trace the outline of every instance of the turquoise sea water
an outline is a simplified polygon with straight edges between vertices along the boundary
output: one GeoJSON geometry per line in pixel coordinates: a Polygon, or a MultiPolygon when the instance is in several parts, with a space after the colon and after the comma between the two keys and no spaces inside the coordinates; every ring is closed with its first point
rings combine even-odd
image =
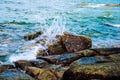
{"type": "Polygon", "coordinates": [[[66,29],[70,31],[79,35],[83,35],[92,38],[93,43],[93,47],[120,47],[120,6],[103,6],[106,4],[120,4],[120,0],[0,0],[0,54],[2,54],[2,56],[0,56],[0,60],[4,62],[4,61],[8,60],[10,55],[15,54],[21,54],[27,51],[25,50],[21,50],[21,46],[27,42],[23,38],[24,34],[29,33],[33,33],[40,30],[45,30],[49,27],[57,28],[65,26],[66,29]],[[59,16],[59,18],[64,18],[61,20],[57,20],[61,22],[54,22],[56,24],[62,24],[58,26],[57,26],[53,24],[53,23],[54,19],[59,16]],[[78,4],[80,4],[87,4],[84,6],[78,4]],[[7,56],[5,55],[3,54],[7,54],[7,56]]]}

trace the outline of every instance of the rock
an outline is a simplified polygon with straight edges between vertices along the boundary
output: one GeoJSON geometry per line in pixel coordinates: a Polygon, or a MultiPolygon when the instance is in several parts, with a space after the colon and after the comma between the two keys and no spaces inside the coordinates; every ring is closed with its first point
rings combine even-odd
{"type": "Polygon", "coordinates": [[[66,49],[64,47],[66,46],[62,45],[62,41],[58,40],[58,41],[51,45],[48,45],[48,53],[52,55],[58,54],[62,54],[66,52],[66,49]]]}
{"type": "Polygon", "coordinates": [[[120,78],[120,62],[112,62],[108,63],[98,63],[100,64],[97,63],[93,64],[79,65],[72,65],[68,70],[64,72],[62,80],[90,80],[94,79],[103,80],[119,80],[120,78]]]}
{"type": "Polygon", "coordinates": [[[28,62],[32,63],[33,66],[38,68],[42,68],[48,66],[48,63],[46,61],[37,59],[35,60],[31,60],[28,62]]]}
{"type": "Polygon", "coordinates": [[[48,63],[42,60],[33,60],[29,61],[25,60],[19,60],[15,62],[16,67],[21,69],[25,71],[26,71],[28,67],[32,66],[36,67],[40,67],[40,68],[45,66],[49,64],[48,63]]]}
{"type": "Polygon", "coordinates": [[[100,60],[100,62],[120,62],[120,54],[111,54],[113,55],[103,56],[94,56],[100,60]]]}
{"type": "MultiPolygon", "coordinates": [[[[117,54],[119,54],[120,49],[119,48],[107,49],[109,48],[104,49],[98,48],[100,49],[90,49],[82,50],[77,52],[65,54],[58,55],[44,56],[38,56],[37,59],[42,59],[46,61],[51,64],[57,64],[68,65],[72,63],[74,61],[84,57],[89,57],[93,56],[92,60],[97,60],[94,62],[99,62],[97,63],[104,62],[114,61],[109,59],[105,58],[107,59],[101,59],[104,57],[98,58],[96,57],[95,59],[94,56],[107,56],[112,55],[116,53],[117,54]],[[112,51],[115,50],[117,51],[112,51]]],[[[117,58],[118,60],[120,59],[118,58],[117,58]]]]}
{"type": "Polygon", "coordinates": [[[16,67],[26,71],[29,66],[33,66],[31,65],[33,64],[28,61],[24,60],[19,60],[15,62],[16,67]]]}
{"type": "Polygon", "coordinates": [[[44,32],[41,31],[39,31],[33,34],[26,34],[24,37],[24,39],[29,40],[35,39],[36,38],[44,32]]]}
{"type": "Polygon", "coordinates": [[[50,65],[50,70],[52,70],[52,71],[55,75],[57,78],[57,80],[62,80],[63,73],[69,68],[69,66],[65,66],[63,67],[60,65],[50,65]]]}
{"type": "Polygon", "coordinates": [[[48,52],[45,50],[39,50],[36,56],[36,57],[41,56],[47,56],[48,52]]]}
{"type": "Polygon", "coordinates": [[[4,71],[4,70],[11,69],[15,68],[13,64],[0,64],[0,73],[4,71]]]}
{"type": "Polygon", "coordinates": [[[42,59],[46,61],[51,64],[62,64],[64,66],[71,64],[72,62],[77,60],[83,57],[87,57],[99,55],[100,54],[95,51],[90,49],[85,49],[87,50],[83,50],[78,52],[66,54],[57,55],[45,56],[40,56],[36,58],[38,59],[42,59]]]}
{"type": "Polygon", "coordinates": [[[80,58],[81,56],[80,55],[71,53],[72,54],[63,54],[59,55],[45,56],[41,56],[37,57],[37,59],[41,59],[46,61],[50,64],[58,64],[56,65],[60,64],[64,66],[68,65],[74,61],[80,58]]]}
{"type": "Polygon", "coordinates": [[[57,80],[56,76],[55,75],[51,70],[47,69],[40,68],[32,67],[28,67],[27,74],[31,75],[32,76],[37,80],[57,80]]]}
{"type": "Polygon", "coordinates": [[[35,80],[35,79],[26,74],[15,69],[9,69],[7,70],[3,71],[5,72],[0,73],[0,80],[35,80]]]}
{"type": "Polygon", "coordinates": [[[120,53],[120,48],[93,48],[95,49],[90,49],[95,51],[100,55],[107,55],[120,53]]]}
{"type": "Polygon", "coordinates": [[[94,57],[85,57],[81,58],[75,61],[70,64],[72,66],[73,65],[77,65],[90,64],[96,63],[102,61],[98,58],[94,57]]]}
{"type": "Polygon", "coordinates": [[[51,55],[60,54],[69,53],[76,52],[82,50],[91,48],[92,43],[91,39],[87,37],[74,35],[69,33],[65,33],[62,35],[57,35],[56,38],[57,38],[56,42],[55,42],[51,44],[46,45],[48,46],[48,49],[46,50],[40,50],[37,55],[37,56],[44,55],[42,54],[46,55],[47,53],[51,55]]]}
{"type": "Polygon", "coordinates": [[[63,33],[65,34],[61,36],[61,39],[63,44],[67,51],[67,52],[71,52],[70,53],[82,50],[91,48],[92,44],[92,42],[90,38],[82,36],[79,36],[67,33],[63,33]]]}

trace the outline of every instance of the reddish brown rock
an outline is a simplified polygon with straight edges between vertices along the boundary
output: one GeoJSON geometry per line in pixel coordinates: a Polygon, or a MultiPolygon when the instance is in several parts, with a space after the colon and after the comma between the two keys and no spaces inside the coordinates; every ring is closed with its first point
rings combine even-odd
{"type": "Polygon", "coordinates": [[[48,50],[49,54],[53,54],[51,55],[58,54],[62,54],[66,52],[66,48],[65,50],[64,45],[62,45],[62,41],[58,40],[60,41],[58,41],[51,45],[48,45],[48,50]]]}
{"type": "Polygon", "coordinates": [[[56,36],[57,40],[57,41],[52,44],[48,44],[48,49],[46,50],[44,51],[44,50],[39,51],[37,55],[37,56],[40,55],[38,56],[45,54],[49,53],[48,54],[52,55],[59,54],[69,53],[76,52],[82,50],[91,48],[92,42],[90,38],[82,36],[75,35],[68,33],[64,33],[63,35],[59,35],[58,37],[58,35],[56,36]],[[47,51],[47,53],[45,52],[46,51],[47,51]]]}
{"type": "Polygon", "coordinates": [[[67,33],[63,33],[65,34],[61,36],[61,38],[62,42],[65,47],[68,53],[69,52],[71,52],[69,53],[74,52],[86,49],[91,48],[92,44],[92,43],[91,39],[83,36],[79,36],[67,33]]]}

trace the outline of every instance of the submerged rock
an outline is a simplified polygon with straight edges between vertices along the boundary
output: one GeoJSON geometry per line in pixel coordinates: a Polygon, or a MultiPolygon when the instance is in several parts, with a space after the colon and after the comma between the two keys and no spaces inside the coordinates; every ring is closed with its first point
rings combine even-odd
{"type": "Polygon", "coordinates": [[[24,35],[24,39],[29,40],[35,39],[36,38],[44,32],[41,31],[39,31],[33,34],[28,34],[24,35]]]}
{"type": "Polygon", "coordinates": [[[27,74],[31,75],[33,77],[37,80],[57,80],[57,78],[53,72],[51,70],[47,69],[40,68],[32,67],[28,67],[27,72],[27,74]]]}
{"type": "Polygon", "coordinates": [[[63,76],[62,80],[89,80],[93,79],[106,80],[119,80],[120,78],[120,62],[112,62],[110,63],[101,63],[97,64],[99,63],[93,64],[79,65],[73,65],[66,71],[65,72],[63,76]]]}
{"type": "Polygon", "coordinates": [[[11,69],[15,68],[13,64],[0,64],[0,72],[3,72],[4,70],[11,69]]]}
{"type": "Polygon", "coordinates": [[[9,69],[7,70],[3,71],[5,72],[0,73],[0,80],[35,80],[35,79],[26,74],[15,69],[9,69]]]}

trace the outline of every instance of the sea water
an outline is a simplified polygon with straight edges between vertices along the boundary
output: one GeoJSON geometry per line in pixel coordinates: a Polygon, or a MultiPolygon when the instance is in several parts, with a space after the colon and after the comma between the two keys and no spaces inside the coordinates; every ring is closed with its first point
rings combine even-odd
{"type": "Polygon", "coordinates": [[[103,47],[120,47],[120,6],[104,6],[107,4],[120,4],[120,0],[70,0],[0,0],[0,55],[0,61],[4,62],[8,61],[12,62],[20,59],[24,59],[26,60],[35,59],[36,54],[39,49],[43,49],[48,47],[47,46],[43,46],[40,44],[35,44],[35,41],[41,39],[45,36],[47,36],[47,39],[48,43],[54,40],[55,40],[55,35],[61,34],[65,31],[68,31],[76,34],[90,37],[92,40],[93,46],[91,47],[98,47],[96,48],[103,47]],[[40,30],[44,31],[44,34],[33,40],[29,41],[24,40],[24,35],[30,33],[34,33],[40,30]]]}

